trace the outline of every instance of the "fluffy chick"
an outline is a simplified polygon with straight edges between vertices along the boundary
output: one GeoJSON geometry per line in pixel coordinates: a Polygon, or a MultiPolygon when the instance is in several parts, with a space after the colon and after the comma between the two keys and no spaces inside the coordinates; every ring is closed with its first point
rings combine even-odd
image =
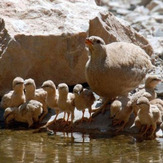
{"type": "Polygon", "coordinates": [[[147,72],[153,68],[150,58],[146,52],[138,46],[131,43],[121,42],[114,42],[106,45],[103,39],[96,36],[92,36],[86,39],[86,43],[89,47],[90,55],[85,67],[86,79],[92,91],[93,91],[100,96],[107,99],[104,104],[99,108],[103,110],[108,101],[112,101],[118,96],[125,96],[134,89],[141,83],[145,76],[147,72]]]}
{"type": "Polygon", "coordinates": [[[163,100],[162,100],[158,98],[157,98],[152,100],[151,99],[150,104],[155,105],[158,107],[161,113],[161,118],[163,122],[163,100]]]}
{"type": "Polygon", "coordinates": [[[92,106],[95,100],[95,99],[94,95],[92,91],[85,88],[83,90],[83,86],[80,84],[78,84],[74,86],[73,91],[73,92],[75,96],[75,105],[78,110],[82,111],[83,115],[82,113],[82,120],[83,122],[84,118],[85,109],[88,108],[90,116],[90,122],[91,120],[92,106]]]}
{"type": "Polygon", "coordinates": [[[71,122],[73,122],[74,117],[75,101],[74,102],[75,98],[75,95],[73,93],[69,93],[69,89],[67,85],[68,84],[62,83],[61,82],[58,86],[59,97],[58,100],[58,106],[64,113],[64,120],[65,118],[65,113],[67,113],[68,114],[67,121],[68,122],[70,114],[71,114],[71,122]]]}
{"type": "Polygon", "coordinates": [[[15,77],[12,83],[12,86],[13,90],[5,94],[2,98],[1,103],[1,107],[4,109],[8,107],[17,107],[25,102],[24,87],[24,79],[20,77],[16,77],[16,79],[15,77]]]}
{"type": "Polygon", "coordinates": [[[6,108],[4,114],[5,122],[7,125],[10,124],[11,121],[14,120],[18,122],[21,122],[28,123],[28,127],[31,127],[32,126],[34,122],[38,122],[39,120],[39,116],[42,114],[43,110],[42,105],[43,107],[42,103],[39,102],[35,100],[31,100],[23,104],[18,107],[10,107],[6,108]]]}
{"type": "Polygon", "coordinates": [[[32,100],[36,100],[42,103],[43,105],[43,113],[40,118],[40,122],[41,122],[48,112],[47,106],[46,103],[46,98],[47,94],[42,88],[36,89],[36,85],[34,80],[30,78],[28,79],[26,79],[24,83],[25,87],[25,91],[26,101],[32,100]]]}
{"type": "Polygon", "coordinates": [[[113,122],[113,126],[117,125],[122,123],[122,126],[116,131],[118,132],[123,130],[129,120],[130,116],[133,111],[132,104],[129,98],[125,97],[122,97],[114,101],[113,102],[111,105],[111,116],[114,116],[113,122]]]}
{"type": "Polygon", "coordinates": [[[116,114],[122,110],[122,102],[117,99],[115,100],[111,103],[110,110],[110,117],[113,118],[114,118],[116,114]]]}
{"type": "Polygon", "coordinates": [[[157,96],[156,91],[155,93],[155,88],[160,81],[161,83],[161,79],[158,76],[154,75],[150,75],[146,78],[145,83],[145,87],[132,95],[131,98],[131,100],[133,104],[134,111],[135,117],[137,114],[137,112],[139,108],[138,108],[136,104],[138,99],[141,97],[146,97],[150,101],[156,98],[157,96]]]}
{"type": "Polygon", "coordinates": [[[151,129],[151,134],[150,132],[149,137],[155,137],[155,133],[157,125],[157,123],[160,123],[161,121],[161,113],[159,109],[156,105],[151,105],[149,101],[146,97],[140,97],[137,101],[137,105],[140,109],[139,108],[138,113],[136,118],[137,122],[140,122],[138,123],[134,123],[136,124],[134,125],[139,124],[139,127],[141,123],[141,127],[145,126],[144,131],[142,131],[141,136],[145,135],[147,132],[147,131],[151,129]]]}
{"type": "Polygon", "coordinates": [[[50,108],[55,110],[56,114],[55,118],[53,122],[56,122],[58,115],[60,111],[59,107],[58,106],[58,94],[56,88],[56,86],[52,80],[48,80],[44,82],[41,87],[47,92],[47,96],[46,101],[47,106],[50,107],[50,108]]]}

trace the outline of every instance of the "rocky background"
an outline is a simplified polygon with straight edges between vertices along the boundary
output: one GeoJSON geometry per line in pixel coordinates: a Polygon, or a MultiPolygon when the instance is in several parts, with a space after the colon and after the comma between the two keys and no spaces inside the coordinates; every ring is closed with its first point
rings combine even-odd
{"type": "MultiPolygon", "coordinates": [[[[56,85],[61,82],[65,82],[71,86],[77,83],[85,83],[86,81],[84,73],[85,64],[88,58],[88,52],[85,46],[85,37],[92,35],[96,35],[102,37],[106,43],[117,41],[121,41],[132,42],[144,49],[151,58],[157,69],[153,73],[160,75],[163,79],[163,2],[160,0],[136,0],[134,1],[124,0],[55,0],[1,0],[0,3],[0,97],[7,91],[11,90],[11,85],[12,81],[16,76],[20,76],[24,78],[33,78],[35,81],[38,88],[45,80],[50,79],[54,81],[56,85]]],[[[99,129],[100,133],[104,133],[107,131],[111,134],[115,128],[111,126],[112,120],[108,118],[110,113],[106,111],[106,114],[97,116],[94,122],[88,125],[88,123],[76,124],[78,130],[92,130],[99,129]]],[[[129,122],[124,131],[128,133],[136,134],[138,132],[135,126],[131,127],[133,123],[133,117],[131,117],[129,122]]],[[[163,98],[163,83],[160,83],[157,88],[157,92],[159,97],[163,98]]],[[[49,112],[48,117],[43,120],[46,122],[54,119],[53,113],[49,112]]],[[[81,118],[81,112],[75,110],[75,121],[81,118]]],[[[0,123],[3,120],[3,113],[0,113],[0,123]]],[[[63,113],[60,113],[59,118],[63,118],[63,113]]],[[[89,117],[88,111],[85,116],[89,117]]],[[[98,102],[93,105],[98,106],[98,102]]],[[[0,109],[0,112],[4,111],[0,109]]]]}
{"type": "MultiPolygon", "coordinates": [[[[140,46],[156,61],[155,63],[157,67],[156,72],[157,74],[162,75],[163,67],[163,24],[163,2],[157,0],[149,1],[145,0],[141,2],[137,0],[131,3],[129,0],[78,0],[24,0],[1,0],[0,3],[0,91],[0,97],[7,91],[11,89],[11,82],[16,76],[20,76],[24,78],[34,78],[38,88],[45,80],[50,79],[54,81],[56,85],[62,82],[65,82],[70,85],[73,85],[77,83],[85,83],[84,67],[87,60],[87,50],[85,47],[85,38],[90,35],[97,35],[103,38],[108,43],[116,41],[121,41],[132,42],[140,46]]],[[[162,96],[162,83],[158,87],[158,93],[162,96]]]]}
{"type": "MultiPolygon", "coordinates": [[[[154,73],[162,77],[163,79],[163,1],[161,0],[137,0],[133,1],[127,0],[109,0],[111,1],[105,0],[96,0],[96,3],[101,6],[107,6],[108,10],[114,14],[120,21],[122,23],[124,23],[133,28],[140,34],[146,38],[149,42],[153,49],[153,52],[152,57],[155,62],[154,63],[156,67],[156,69],[154,73]]],[[[159,97],[163,98],[163,83],[160,83],[157,87],[157,93],[159,97]]]]}

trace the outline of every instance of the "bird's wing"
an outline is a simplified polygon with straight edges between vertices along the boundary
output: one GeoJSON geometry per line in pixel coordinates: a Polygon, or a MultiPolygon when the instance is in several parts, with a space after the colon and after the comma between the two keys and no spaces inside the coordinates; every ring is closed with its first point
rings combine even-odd
{"type": "Polygon", "coordinates": [[[75,106],[75,95],[71,93],[68,94],[69,98],[69,102],[70,100],[71,105],[75,106]]]}
{"type": "Polygon", "coordinates": [[[81,92],[80,96],[85,100],[89,100],[94,99],[95,101],[95,98],[92,92],[93,91],[87,90],[89,89],[84,89],[83,92],[81,92]]]}
{"type": "Polygon", "coordinates": [[[161,114],[158,108],[156,107],[152,107],[151,109],[153,117],[153,119],[155,122],[159,120],[161,115],[161,114]]]}
{"type": "Polygon", "coordinates": [[[151,98],[151,94],[147,92],[144,92],[143,95],[143,97],[147,97],[145,98],[149,99],[151,98]]]}
{"type": "Polygon", "coordinates": [[[3,96],[1,102],[1,106],[2,108],[6,108],[6,107],[10,106],[12,94],[13,94],[13,91],[11,91],[9,92],[3,96]]]}
{"type": "Polygon", "coordinates": [[[131,101],[134,103],[137,102],[138,99],[142,96],[143,96],[144,92],[145,94],[145,89],[141,89],[143,90],[140,90],[132,95],[131,97],[131,101]]]}
{"type": "Polygon", "coordinates": [[[40,98],[42,101],[45,101],[47,94],[47,92],[40,88],[41,89],[37,89],[35,92],[36,99],[40,98]]]}
{"type": "Polygon", "coordinates": [[[18,109],[20,112],[23,117],[26,113],[27,115],[28,110],[27,105],[27,103],[25,103],[21,105],[18,107],[18,109]]]}

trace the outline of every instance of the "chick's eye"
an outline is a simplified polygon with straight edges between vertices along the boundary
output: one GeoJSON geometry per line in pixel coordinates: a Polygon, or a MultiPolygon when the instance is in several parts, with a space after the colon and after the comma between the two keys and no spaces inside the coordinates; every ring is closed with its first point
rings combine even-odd
{"type": "Polygon", "coordinates": [[[96,41],[98,44],[102,42],[99,40],[96,41]]]}

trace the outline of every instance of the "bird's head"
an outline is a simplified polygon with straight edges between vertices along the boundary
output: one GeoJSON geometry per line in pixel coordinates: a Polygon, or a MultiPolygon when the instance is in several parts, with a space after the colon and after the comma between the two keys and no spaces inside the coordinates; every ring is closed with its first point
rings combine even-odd
{"type": "Polygon", "coordinates": [[[80,94],[82,92],[83,88],[84,87],[80,84],[76,84],[73,89],[73,93],[76,94],[80,94]]]}
{"type": "Polygon", "coordinates": [[[56,87],[53,81],[52,80],[48,80],[44,82],[43,83],[41,87],[42,88],[46,91],[48,92],[52,90],[52,91],[56,91],[56,87]]]}
{"type": "Polygon", "coordinates": [[[28,89],[32,90],[30,89],[35,89],[36,88],[35,81],[31,78],[27,79],[26,79],[24,83],[26,92],[28,89]]]}
{"type": "Polygon", "coordinates": [[[12,86],[14,90],[19,89],[23,90],[24,88],[24,79],[20,77],[16,77],[16,79],[15,77],[12,83],[12,86]]]}
{"type": "Polygon", "coordinates": [[[69,91],[69,89],[66,83],[60,83],[58,86],[59,95],[61,93],[66,93],[66,95],[69,91]]]}
{"type": "Polygon", "coordinates": [[[150,75],[146,78],[145,83],[145,87],[148,88],[153,88],[154,89],[157,85],[159,83],[162,81],[159,76],[154,75],[150,75]]]}
{"type": "Polygon", "coordinates": [[[88,38],[86,38],[85,42],[87,46],[88,46],[91,53],[96,50],[100,49],[102,46],[103,45],[105,45],[105,43],[103,39],[97,36],[91,36],[88,38]]]}
{"type": "Polygon", "coordinates": [[[9,115],[13,113],[16,108],[17,107],[9,107],[5,109],[4,114],[3,116],[5,120],[6,120],[9,115]]]}
{"type": "Polygon", "coordinates": [[[143,108],[149,108],[150,104],[149,100],[145,97],[140,97],[137,101],[137,103],[136,103],[138,107],[143,108]]]}

